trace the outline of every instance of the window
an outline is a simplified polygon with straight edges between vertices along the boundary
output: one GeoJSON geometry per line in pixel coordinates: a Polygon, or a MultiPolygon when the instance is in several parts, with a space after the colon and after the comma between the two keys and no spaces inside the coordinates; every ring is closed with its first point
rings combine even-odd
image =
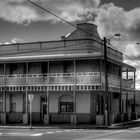
{"type": "Polygon", "coordinates": [[[0,94],[0,112],[3,112],[3,94],[0,94]]]}
{"type": "Polygon", "coordinates": [[[10,97],[10,111],[11,113],[15,113],[16,111],[16,95],[15,94],[11,94],[10,97]]]}
{"type": "Polygon", "coordinates": [[[60,102],[60,112],[73,112],[73,102],[60,102]]]}
{"type": "Polygon", "coordinates": [[[64,62],[64,73],[71,73],[72,72],[71,67],[71,63],[69,62],[64,62]]]}
{"type": "Polygon", "coordinates": [[[47,96],[41,96],[41,102],[47,102],[47,96]]]}
{"type": "Polygon", "coordinates": [[[61,96],[60,99],[60,112],[73,112],[73,98],[70,96],[61,96]]]}

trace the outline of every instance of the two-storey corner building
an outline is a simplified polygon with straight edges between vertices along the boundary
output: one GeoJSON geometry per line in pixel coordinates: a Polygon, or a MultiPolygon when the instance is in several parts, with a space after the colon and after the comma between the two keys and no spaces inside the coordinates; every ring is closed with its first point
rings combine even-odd
{"type": "Polygon", "coordinates": [[[79,24],[77,29],[67,36],[58,41],[39,42],[4,45],[0,45],[0,121],[2,124],[9,123],[19,123],[28,124],[29,122],[30,108],[28,95],[30,94],[34,95],[32,103],[32,123],[42,123],[46,124],[53,123],[71,123],[73,124],[82,123],[105,124],[106,116],[106,105],[109,105],[108,110],[111,123],[124,120],[131,119],[132,117],[132,113],[135,112],[135,94],[134,96],[135,88],[135,68],[127,64],[123,63],[123,57],[122,53],[107,46],[107,51],[108,93],[105,92],[105,81],[104,54],[104,45],[97,32],[97,28],[94,24],[84,23],[83,24],[79,24]]]}

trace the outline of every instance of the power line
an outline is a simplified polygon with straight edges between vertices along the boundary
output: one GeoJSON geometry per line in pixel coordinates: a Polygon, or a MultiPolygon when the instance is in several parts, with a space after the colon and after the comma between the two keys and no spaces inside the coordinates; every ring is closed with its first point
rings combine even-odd
{"type": "MultiPolygon", "coordinates": [[[[90,33],[85,30],[83,30],[83,29],[78,27],[74,24],[73,24],[70,22],[66,20],[55,14],[49,10],[46,9],[42,7],[34,2],[30,0],[24,0],[26,1],[33,4],[34,5],[43,10],[47,12],[61,20],[70,25],[82,31],[84,31],[84,32],[89,34],[90,35],[95,37],[96,39],[97,37],[96,36],[90,33]]],[[[135,61],[131,58],[125,54],[124,53],[122,54],[131,60],[136,63],[140,66],[140,64],[135,61]]],[[[110,44],[108,45],[110,45],[117,50],[118,50],[116,47],[110,44]]],[[[140,43],[136,43],[139,44],[140,44],[140,43]]],[[[100,38],[98,38],[98,39],[99,39],[100,38]]],[[[102,43],[101,44],[102,46],[102,43]]]]}
{"type": "MultiPolygon", "coordinates": [[[[130,60],[134,62],[140,66],[140,63],[137,62],[130,57],[124,53],[123,54],[123,55],[130,59],[130,60]]],[[[109,46],[110,45],[117,50],[118,50],[118,49],[109,42],[109,46]]]]}
{"type": "MultiPolygon", "coordinates": [[[[74,27],[75,28],[76,28],[90,35],[91,36],[95,36],[93,37],[97,38],[96,36],[83,29],[78,27],[74,24],[72,24],[72,23],[68,21],[63,18],[62,18],[49,10],[46,9],[41,6],[30,0],[24,0],[32,4],[46,12],[47,12],[52,15],[56,17],[62,21],[74,27]]],[[[99,39],[100,38],[98,38],[98,39],[99,39]]]]}

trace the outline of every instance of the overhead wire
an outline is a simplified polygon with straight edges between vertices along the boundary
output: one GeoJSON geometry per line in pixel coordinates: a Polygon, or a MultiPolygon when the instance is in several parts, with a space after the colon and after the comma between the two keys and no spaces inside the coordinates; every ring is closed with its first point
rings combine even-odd
{"type": "MultiPolygon", "coordinates": [[[[124,53],[123,54],[123,55],[132,61],[136,63],[136,64],[140,66],[140,63],[137,62],[130,57],[124,53]]],[[[116,47],[109,42],[110,47],[111,46],[117,50],[118,50],[116,47]]]]}
{"type": "Polygon", "coordinates": [[[68,21],[63,18],[62,18],[49,10],[46,9],[41,6],[30,0],[24,0],[32,4],[46,12],[47,12],[52,15],[56,17],[62,21],[74,27],[75,28],[76,28],[90,35],[95,37],[97,40],[97,38],[100,39],[98,37],[81,28],[80,28],[74,24],[68,21]]]}
{"type": "MultiPolygon", "coordinates": [[[[89,34],[97,38],[96,36],[90,33],[85,30],[84,30],[81,28],[80,28],[68,21],[55,14],[49,10],[46,9],[41,6],[30,0],[24,0],[27,1],[31,3],[41,9],[47,12],[61,20],[76,28],[82,31],[84,31],[84,32],[89,34]]],[[[140,64],[132,59],[132,58],[123,53],[124,57],[125,56],[131,60],[136,63],[140,66],[140,64]]],[[[109,44],[110,45],[117,50],[118,50],[115,46],[111,45],[110,41],[109,44]]],[[[140,44],[140,43],[136,43],[139,44],[140,44]]],[[[102,43],[101,44],[102,46],[102,43]]]]}
{"type": "MultiPolygon", "coordinates": [[[[41,6],[30,0],[24,0],[32,4],[46,12],[47,12],[52,15],[56,17],[62,21],[74,27],[75,28],[80,30],[96,38],[97,40],[97,38],[100,39],[98,37],[81,28],[80,28],[74,24],[62,18],[49,10],[46,9],[41,6]]],[[[18,54],[23,53],[21,54],[25,53],[28,53],[40,51],[41,50],[33,50],[29,51],[30,50],[23,52],[24,51],[14,53],[14,54],[18,54]]],[[[140,64],[139,63],[135,61],[131,58],[125,54],[123,52],[123,55],[130,59],[132,61],[136,63],[140,66],[140,64]]],[[[110,44],[114,49],[118,50],[118,49],[109,42],[109,46],[110,44]]],[[[48,49],[43,49],[43,52],[45,50],[54,49],[56,48],[47,48],[48,49]]],[[[10,53],[8,54],[3,54],[3,56],[12,54],[10,53]]],[[[97,42],[100,43],[102,45],[104,44],[101,42],[97,42]]],[[[65,46],[60,46],[60,48],[63,47],[65,46]]],[[[76,45],[71,45],[74,46],[76,45]]],[[[57,48],[59,47],[55,47],[57,48]]]]}

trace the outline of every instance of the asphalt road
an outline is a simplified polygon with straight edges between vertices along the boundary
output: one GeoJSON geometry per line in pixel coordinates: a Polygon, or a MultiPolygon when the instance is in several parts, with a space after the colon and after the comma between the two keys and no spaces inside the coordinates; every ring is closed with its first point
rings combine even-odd
{"type": "Polygon", "coordinates": [[[140,139],[140,127],[135,127],[133,128],[126,129],[118,130],[120,129],[112,130],[108,129],[110,130],[88,129],[31,129],[33,130],[27,129],[0,129],[0,140],[87,140],[102,139],[106,140],[110,139],[112,140],[119,139],[129,139],[131,140],[136,139],[140,139]]]}

